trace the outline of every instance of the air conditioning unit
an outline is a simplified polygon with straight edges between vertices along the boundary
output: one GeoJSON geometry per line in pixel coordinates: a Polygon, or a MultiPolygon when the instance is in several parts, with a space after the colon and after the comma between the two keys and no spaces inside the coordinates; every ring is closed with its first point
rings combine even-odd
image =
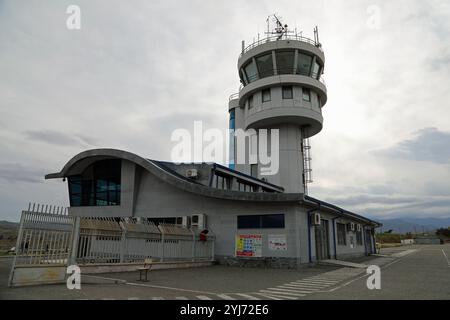
{"type": "Polygon", "coordinates": [[[194,179],[198,177],[198,173],[197,169],[187,169],[186,172],[186,177],[194,179]]]}
{"type": "Polygon", "coordinates": [[[347,224],[347,231],[355,231],[355,223],[351,222],[347,224]]]}
{"type": "Polygon", "coordinates": [[[362,229],[362,228],[361,224],[357,224],[357,230],[359,233],[362,229]]]}
{"type": "Polygon", "coordinates": [[[206,215],[204,214],[193,214],[191,218],[191,225],[192,227],[196,227],[200,229],[202,229],[206,228],[206,215]]]}
{"type": "Polygon", "coordinates": [[[191,221],[190,216],[183,216],[181,217],[177,217],[176,220],[176,225],[179,225],[187,228],[190,227],[191,223],[190,223],[191,221]]]}
{"type": "Polygon", "coordinates": [[[315,225],[321,225],[321,218],[320,213],[314,213],[313,215],[312,224],[315,225]]]}

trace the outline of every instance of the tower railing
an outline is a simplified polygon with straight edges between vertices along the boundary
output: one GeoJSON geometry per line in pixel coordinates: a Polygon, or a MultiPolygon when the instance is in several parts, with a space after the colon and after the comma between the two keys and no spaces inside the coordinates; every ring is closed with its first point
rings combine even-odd
{"type": "Polygon", "coordinates": [[[315,46],[321,50],[322,52],[323,50],[321,44],[312,39],[300,35],[292,34],[294,35],[286,34],[288,35],[283,35],[283,36],[280,40],[280,36],[272,36],[261,39],[258,40],[252,43],[243,49],[239,57],[240,58],[243,54],[247,52],[253,48],[265,43],[282,40],[294,40],[303,42],[308,43],[315,46]]]}

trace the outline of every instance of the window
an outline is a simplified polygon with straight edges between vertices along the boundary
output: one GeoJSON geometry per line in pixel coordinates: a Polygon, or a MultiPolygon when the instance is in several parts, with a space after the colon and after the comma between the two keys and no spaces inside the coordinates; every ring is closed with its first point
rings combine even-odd
{"type": "Polygon", "coordinates": [[[314,61],[312,71],[311,77],[316,78],[314,79],[319,79],[320,75],[320,66],[318,62],[316,61],[314,61]]]}
{"type": "Polygon", "coordinates": [[[273,67],[272,52],[269,53],[264,55],[256,58],[257,67],[258,67],[259,74],[261,78],[271,76],[275,73],[273,71],[273,67]]]}
{"type": "Polygon", "coordinates": [[[75,207],[78,206],[97,206],[120,205],[121,181],[121,160],[113,159],[115,160],[108,159],[95,162],[86,168],[81,175],[69,176],[68,179],[70,205],[75,207]]]}
{"type": "Polygon", "coordinates": [[[248,109],[254,108],[253,107],[253,95],[251,95],[248,99],[248,109]]]}
{"type": "Polygon", "coordinates": [[[271,93],[270,89],[271,88],[262,90],[262,102],[266,102],[271,101],[271,93]]]}
{"type": "Polygon", "coordinates": [[[310,76],[310,71],[312,60],[312,56],[305,54],[299,52],[298,56],[297,69],[297,74],[308,76],[310,76]]]}
{"type": "Polygon", "coordinates": [[[302,97],[304,101],[306,101],[310,102],[311,100],[310,89],[304,88],[302,90],[302,97]]]}
{"type": "Polygon", "coordinates": [[[284,214],[269,214],[267,215],[246,215],[237,217],[237,229],[257,229],[278,228],[285,228],[285,221],[284,214]]]}
{"type": "Polygon", "coordinates": [[[293,51],[277,51],[276,54],[277,70],[278,74],[293,74],[294,68],[294,60],[295,52],[293,51]]]}
{"type": "Polygon", "coordinates": [[[258,75],[256,66],[254,62],[252,61],[251,60],[244,68],[244,69],[248,82],[250,83],[258,79],[258,75]]]}
{"type": "Polygon", "coordinates": [[[282,89],[282,98],[285,99],[293,99],[293,90],[292,86],[283,86],[282,89]]]}
{"type": "Polygon", "coordinates": [[[356,234],[356,239],[357,245],[361,245],[360,246],[363,244],[362,239],[362,231],[357,231],[356,234]]]}
{"type": "Polygon", "coordinates": [[[346,228],[345,224],[339,223],[337,223],[337,231],[338,245],[346,245],[346,228]]]}
{"type": "Polygon", "coordinates": [[[251,164],[251,175],[252,177],[256,177],[257,179],[258,173],[258,165],[256,164],[251,164]]]}
{"type": "Polygon", "coordinates": [[[234,109],[230,111],[229,129],[230,129],[229,135],[230,147],[229,145],[230,151],[229,155],[230,159],[229,166],[231,169],[235,169],[235,162],[234,164],[235,156],[235,138],[234,134],[235,126],[235,111],[234,109]]]}

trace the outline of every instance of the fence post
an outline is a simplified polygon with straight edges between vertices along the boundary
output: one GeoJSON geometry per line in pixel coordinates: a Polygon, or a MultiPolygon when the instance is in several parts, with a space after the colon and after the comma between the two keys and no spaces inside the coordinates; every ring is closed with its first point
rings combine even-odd
{"type": "Polygon", "coordinates": [[[196,243],[196,239],[195,232],[191,227],[190,230],[192,234],[192,261],[195,261],[195,255],[196,243]]]}
{"type": "Polygon", "coordinates": [[[211,260],[214,260],[215,252],[215,237],[216,236],[212,237],[211,242],[212,240],[211,249],[211,260]]]}
{"type": "Polygon", "coordinates": [[[122,220],[119,224],[122,230],[121,236],[120,253],[120,263],[123,263],[124,261],[124,257],[126,249],[126,233],[125,222],[122,222],[122,220]]]}
{"type": "Polygon", "coordinates": [[[165,237],[164,228],[161,228],[161,246],[162,244],[161,253],[161,262],[165,261],[164,260],[164,255],[165,241],[165,237]]]}
{"type": "Polygon", "coordinates": [[[80,217],[75,217],[73,229],[72,234],[72,244],[69,255],[68,260],[68,265],[72,265],[76,264],[77,253],[78,251],[78,246],[80,230],[80,217]]]}

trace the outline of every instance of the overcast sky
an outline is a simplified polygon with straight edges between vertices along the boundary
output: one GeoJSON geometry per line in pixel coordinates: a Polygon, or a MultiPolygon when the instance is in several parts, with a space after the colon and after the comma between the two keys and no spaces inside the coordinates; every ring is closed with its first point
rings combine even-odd
{"type": "Polygon", "coordinates": [[[310,187],[310,195],[340,205],[349,210],[375,218],[398,217],[450,217],[450,2],[414,0],[396,1],[291,1],[147,1],[76,0],[0,1],[0,219],[17,221],[28,202],[68,205],[67,186],[63,181],[44,180],[45,173],[58,172],[70,158],[86,149],[104,147],[124,149],[149,158],[169,160],[171,148],[170,133],[177,128],[193,128],[193,120],[202,120],[205,126],[226,129],[228,120],[227,107],[229,95],[238,91],[239,84],[236,66],[242,40],[249,42],[265,31],[265,20],[269,14],[278,13],[286,23],[311,37],[317,24],[326,57],[325,78],[329,99],[323,110],[324,129],[311,139],[314,183],[310,187]],[[71,3],[81,7],[81,30],[68,30],[66,9],[71,3]]]}

